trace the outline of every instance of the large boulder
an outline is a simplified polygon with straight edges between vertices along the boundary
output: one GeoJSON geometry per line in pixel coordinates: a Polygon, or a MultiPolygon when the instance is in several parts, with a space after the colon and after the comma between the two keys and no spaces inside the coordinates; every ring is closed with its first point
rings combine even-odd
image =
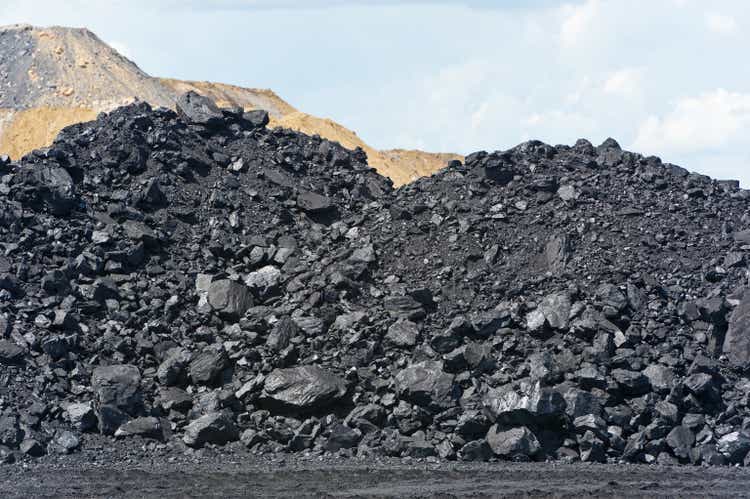
{"type": "Polygon", "coordinates": [[[319,367],[307,365],[299,367],[286,369],[277,369],[271,372],[265,379],[263,397],[269,404],[281,406],[285,408],[303,411],[314,411],[325,407],[341,399],[347,393],[347,388],[343,379],[319,367]]]}
{"type": "Polygon", "coordinates": [[[675,382],[674,378],[675,378],[673,370],[668,367],[656,364],[651,364],[644,369],[643,373],[646,377],[654,390],[663,393],[668,393],[673,387],[675,382]]]}
{"type": "Polygon", "coordinates": [[[747,368],[750,364],[750,291],[746,291],[738,306],[734,310],[729,319],[729,326],[725,338],[723,346],[723,351],[729,361],[733,366],[741,368],[747,368]]]}
{"type": "Polygon", "coordinates": [[[427,315],[421,303],[411,296],[394,295],[392,296],[386,297],[383,304],[386,310],[390,313],[392,317],[397,318],[411,320],[418,320],[422,319],[427,315]]]}
{"type": "Polygon", "coordinates": [[[12,448],[17,447],[23,439],[24,434],[19,425],[17,416],[2,416],[0,419],[0,446],[6,446],[12,448]]]}
{"type": "Polygon", "coordinates": [[[207,349],[195,356],[190,363],[188,369],[189,375],[192,382],[198,385],[213,385],[219,383],[223,371],[228,367],[229,363],[226,353],[222,350],[207,349]]]}
{"type": "Polygon", "coordinates": [[[128,437],[140,437],[160,440],[164,437],[161,421],[155,417],[142,417],[131,420],[119,427],[115,433],[115,437],[121,438],[128,437]]]}
{"type": "Polygon", "coordinates": [[[14,342],[6,340],[0,340],[0,365],[9,365],[21,363],[25,355],[25,350],[14,342]]]}
{"type": "Polygon", "coordinates": [[[628,396],[635,396],[642,395],[650,391],[651,387],[649,379],[646,375],[640,372],[621,369],[614,369],[612,372],[612,376],[617,384],[624,394],[628,396]]]}
{"type": "Polygon", "coordinates": [[[222,315],[234,320],[239,320],[249,308],[253,306],[253,297],[250,289],[246,286],[240,283],[227,279],[223,279],[212,282],[208,289],[208,300],[211,307],[222,315]]]}
{"type": "Polygon", "coordinates": [[[410,348],[416,345],[419,334],[418,326],[414,322],[406,320],[399,320],[389,327],[384,339],[388,345],[398,348],[410,348]]]}
{"type": "Polygon", "coordinates": [[[192,357],[189,351],[183,348],[177,347],[168,351],[165,358],[159,366],[157,370],[157,378],[162,385],[171,386],[177,385],[185,381],[186,375],[186,368],[190,362],[192,357]]]}
{"type": "Polygon", "coordinates": [[[273,265],[269,265],[247,275],[245,279],[245,283],[259,299],[263,301],[279,293],[279,286],[282,275],[281,271],[273,265]]]}
{"type": "Polygon", "coordinates": [[[523,379],[516,382],[507,384],[500,387],[487,390],[483,400],[485,407],[491,416],[497,420],[508,422],[516,422],[527,423],[531,418],[543,419],[556,418],[565,414],[566,408],[565,400],[559,391],[543,386],[540,380],[523,379]]]}
{"type": "Polygon", "coordinates": [[[736,431],[725,435],[720,438],[717,443],[717,451],[726,457],[729,462],[733,464],[740,463],[747,456],[750,451],[750,437],[743,432],[736,431]]]}
{"type": "Polygon", "coordinates": [[[261,128],[266,126],[270,121],[269,114],[266,110],[258,109],[256,110],[251,110],[244,113],[243,116],[244,121],[248,124],[250,128],[261,128]]]}
{"type": "Polygon", "coordinates": [[[302,191],[297,198],[297,205],[300,209],[309,213],[321,213],[330,210],[333,206],[331,199],[325,196],[309,191],[302,191]]]}
{"type": "Polygon", "coordinates": [[[211,99],[200,95],[193,91],[189,91],[178,98],[176,104],[176,109],[178,113],[186,122],[201,125],[210,128],[218,128],[223,124],[224,120],[223,114],[211,99]]]}
{"type": "Polygon", "coordinates": [[[72,427],[80,431],[84,432],[95,428],[97,424],[97,417],[92,407],[91,402],[82,402],[78,403],[70,403],[65,409],[65,414],[72,427]]]}
{"type": "Polygon", "coordinates": [[[117,429],[140,411],[142,404],[142,396],[140,388],[141,377],[139,369],[132,365],[114,365],[110,366],[97,367],[92,374],[92,386],[95,397],[95,410],[99,423],[99,429],[104,434],[114,434],[117,429]]]}
{"type": "Polygon", "coordinates": [[[490,447],[495,455],[508,459],[527,459],[535,456],[541,451],[541,446],[535,435],[527,427],[522,427],[503,430],[495,424],[488,432],[486,439],[490,447]]]}
{"type": "Polygon", "coordinates": [[[400,397],[413,403],[424,407],[447,408],[454,406],[457,398],[457,388],[454,382],[454,376],[443,371],[443,362],[425,361],[402,369],[395,377],[397,391],[400,397]]]}
{"type": "Polygon", "coordinates": [[[222,445],[239,439],[239,433],[231,417],[222,412],[214,412],[205,415],[190,423],[186,428],[183,438],[183,442],[190,447],[201,447],[208,443],[218,445],[222,445]]]}
{"type": "Polygon", "coordinates": [[[58,216],[65,216],[74,208],[77,200],[74,181],[68,171],[61,167],[50,164],[37,165],[32,168],[22,168],[14,179],[14,184],[19,184],[33,194],[33,201],[40,207],[44,206],[52,214],[58,216]]]}
{"type": "Polygon", "coordinates": [[[527,324],[527,328],[532,331],[536,331],[546,327],[554,329],[566,329],[568,325],[569,317],[572,305],[569,293],[554,293],[545,297],[537,308],[528,314],[526,318],[527,324]]]}
{"type": "Polygon", "coordinates": [[[296,323],[288,316],[277,321],[267,338],[266,345],[274,351],[280,351],[288,347],[292,339],[300,334],[300,330],[296,323]]]}

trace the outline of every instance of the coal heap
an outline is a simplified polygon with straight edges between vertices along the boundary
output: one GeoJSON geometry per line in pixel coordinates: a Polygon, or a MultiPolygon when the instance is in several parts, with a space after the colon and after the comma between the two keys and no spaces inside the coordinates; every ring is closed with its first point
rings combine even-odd
{"type": "Polygon", "coordinates": [[[750,461],[750,297],[746,264],[750,243],[750,192],[620,148],[611,138],[596,148],[583,139],[571,147],[528,142],[505,152],[478,153],[398,190],[368,166],[364,152],[288,130],[268,130],[265,112],[218,108],[192,92],[178,100],[178,113],[137,103],[64,130],[53,145],[0,168],[0,462],[78,451],[109,437],[147,452],[176,453],[218,446],[235,453],[382,456],[474,461],[491,459],[613,461],[741,465],[750,461]]]}

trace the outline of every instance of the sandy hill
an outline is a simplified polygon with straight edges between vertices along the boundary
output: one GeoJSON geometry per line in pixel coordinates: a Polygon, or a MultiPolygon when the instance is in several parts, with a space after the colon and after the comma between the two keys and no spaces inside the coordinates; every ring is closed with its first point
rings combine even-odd
{"type": "Polygon", "coordinates": [[[48,145],[62,128],[71,124],[94,119],[97,114],[137,100],[147,101],[155,106],[173,107],[176,96],[188,90],[194,90],[213,99],[219,106],[240,105],[248,109],[266,109],[272,118],[269,126],[282,126],[339,142],[347,148],[362,147],[367,153],[371,165],[399,186],[440,169],[451,159],[461,158],[457,155],[405,150],[377,150],[369,146],[354,132],[331,120],[309,115],[296,109],[270,90],[246,88],[217,83],[184,81],[151,77],[88,30],[59,27],[39,28],[26,25],[0,27],[0,153],[17,158],[36,148],[48,145]]]}

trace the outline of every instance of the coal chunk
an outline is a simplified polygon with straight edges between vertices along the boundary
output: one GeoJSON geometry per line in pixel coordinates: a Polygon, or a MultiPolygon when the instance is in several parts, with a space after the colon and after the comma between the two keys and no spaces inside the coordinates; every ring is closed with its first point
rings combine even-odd
{"type": "Polygon", "coordinates": [[[251,110],[243,113],[243,118],[246,123],[252,128],[263,128],[269,124],[269,114],[267,111],[258,109],[259,110],[251,110]]]}
{"type": "Polygon", "coordinates": [[[231,319],[236,320],[240,318],[249,308],[253,306],[253,295],[248,287],[234,281],[226,279],[213,281],[208,288],[208,300],[213,309],[217,311],[221,314],[231,319]]]}
{"type": "Polygon", "coordinates": [[[445,409],[454,405],[458,395],[457,388],[454,383],[454,376],[445,372],[441,362],[426,361],[408,367],[397,373],[395,377],[397,390],[400,396],[416,404],[427,407],[435,407],[445,409]]]}
{"type": "Polygon", "coordinates": [[[523,460],[527,460],[536,456],[541,450],[541,446],[535,435],[527,427],[514,428],[503,430],[495,425],[488,432],[486,439],[494,454],[505,459],[523,460]]]}
{"type": "Polygon", "coordinates": [[[723,344],[723,351],[732,365],[741,368],[747,368],[750,364],[750,291],[746,291],[739,304],[732,313],[729,319],[729,326],[723,344]]]}
{"type": "Polygon", "coordinates": [[[562,395],[556,390],[542,386],[542,382],[538,380],[523,379],[519,381],[488,390],[483,399],[483,403],[493,418],[504,421],[515,421],[528,422],[530,418],[544,419],[555,418],[565,414],[566,402],[562,395]]]}
{"type": "Polygon", "coordinates": [[[228,359],[226,353],[222,350],[217,351],[209,349],[195,356],[190,363],[188,369],[189,375],[192,382],[198,385],[212,385],[221,381],[221,376],[223,372],[228,366],[228,359]]]}
{"type": "Polygon", "coordinates": [[[15,343],[8,340],[0,340],[0,364],[8,365],[21,363],[25,355],[25,350],[15,343]]]}
{"type": "Polygon", "coordinates": [[[301,366],[296,368],[282,369],[277,369],[273,371],[266,377],[263,389],[264,396],[270,402],[284,407],[307,411],[312,411],[321,409],[343,398],[347,391],[346,385],[341,378],[317,366],[301,366]]]}
{"type": "Polygon", "coordinates": [[[140,387],[141,375],[138,367],[131,365],[113,365],[109,366],[97,367],[93,372],[91,382],[95,397],[95,409],[99,423],[99,429],[104,434],[114,434],[116,430],[133,416],[137,415],[142,406],[142,395],[140,387]]]}
{"type": "Polygon", "coordinates": [[[223,412],[214,412],[203,416],[190,423],[185,429],[183,440],[185,444],[191,447],[201,447],[207,444],[223,445],[239,439],[239,433],[231,417],[223,412]]]}
{"type": "Polygon", "coordinates": [[[200,95],[193,91],[189,91],[178,98],[176,102],[176,110],[185,121],[211,128],[217,128],[222,126],[224,122],[224,116],[220,109],[208,98],[200,95]]]}
{"type": "Polygon", "coordinates": [[[325,196],[309,191],[303,191],[297,198],[297,206],[302,210],[311,213],[321,213],[330,210],[333,206],[331,199],[325,196]]]}

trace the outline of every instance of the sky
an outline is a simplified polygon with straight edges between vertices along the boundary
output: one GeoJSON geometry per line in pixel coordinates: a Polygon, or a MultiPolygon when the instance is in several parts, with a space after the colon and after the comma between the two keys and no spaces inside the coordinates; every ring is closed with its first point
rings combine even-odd
{"type": "Polygon", "coordinates": [[[1,0],[0,24],[64,25],[89,28],[152,75],[195,80],[208,80],[273,90],[301,111],[332,119],[356,131],[368,144],[380,148],[406,148],[465,153],[480,150],[506,149],[528,139],[568,145],[583,137],[596,144],[611,136],[625,148],[722,179],[739,179],[750,189],[750,3],[746,0],[411,0],[109,0],[1,0]]]}

